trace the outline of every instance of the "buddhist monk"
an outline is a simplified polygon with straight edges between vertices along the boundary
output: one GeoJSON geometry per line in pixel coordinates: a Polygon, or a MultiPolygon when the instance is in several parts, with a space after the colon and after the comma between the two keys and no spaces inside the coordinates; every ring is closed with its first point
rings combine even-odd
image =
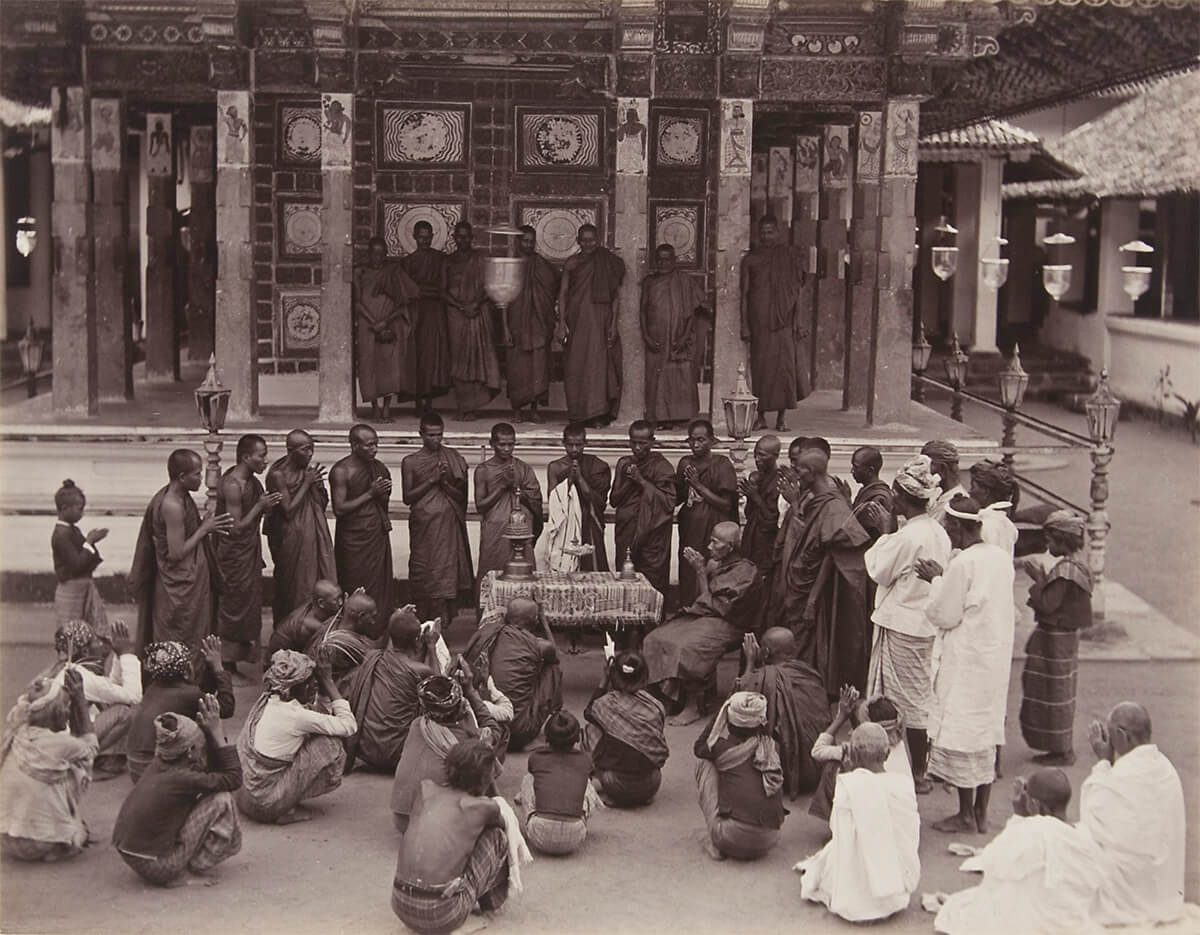
{"type": "Polygon", "coordinates": [[[775,430],[786,430],[785,412],[811,391],[808,361],[809,311],[807,294],[803,289],[806,279],[803,254],[796,246],[778,242],[779,228],[775,217],[767,216],[760,221],[758,246],[742,259],[740,281],[741,311],[741,338],[750,343],[750,365],[753,388],[759,399],[759,417],[754,428],[766,429],[765,412],[777,411],[775,430]]]}
{"type": "Polygon", "coordinates": [[[236,520],[230,514],[206,513],[202,519],[191,495],[203,483],[203,462],[199,455],[187,449],[176,449],[168,458],[169,483],[155,494],[146,509],[139,533],[130,575],[139,610],[139,646],[151,642],[173,640],[184,643],[198,653],[201,639],[213,631],[216,601],[214,590],[215,545],[210,540],[211,534],[227,534],[236,520]]]}
{"type": "Polygon", "coordinates": [[[240,437],[236,451],[237,463],[222,476],[218,490],[217,511],[233,516],[234,524],[229,533],[216,542],[220,582],[218,605],[218,630],[221,637],[224,667],[233,677],[237,675],[237,661],[256,662],[262,624],[262,548],[261,525],[263,514],[281,503],[281,494],[266,494],[256,476],[266,469],[268,448],[261,436],[251,434],[240,437]]]}
{"type": "Polygon", "coordinates": [[[456,450],[443,444],[444,422],[439,414],[427,410],[421,415],[419,426],[422,448],[404,458],[401,465],[403,500],[409,508],[409,583],[422,620],[440,617],[448,627],[453,619],[459,594],[471,591],[474,577],[466,524],[468,483],[466,462],[456,450]]]}
{"type": "Polygon", "coordinates": [[[756,469],[746,478],[739,480],[738,489],[746,498],[746,523],[742,538],[743,553],[755,563],[763,577],[764,593],[769,593],[772,562],[779,525],[779,480],[778,459],[781,447],[779,437],[765,434],[755,443],[754,454],[756,469]]]}
{"type": "MultiPolygon", "coordinates": [[[[576,518],[578,523],[578,543],[593,546],[591,554],[578,556],[572,570],[591,571],[608,571],[609,567],[605,544],[605,514],[611,483],[611,470],[606,462],[594,455],[586,453],[587,437],[586,427],[579,423],[571,423],[565,429],[561,438],[566,455],[549,463],[547,472],[550,521],[545,534],[551,538],[556,529],[555,518],[565,519],[566,529],[575,529],[576,518]],[[570,516],[570,503],[574,503],[578,516],[570,516]],[[574,497],[567,497],[568,488],[573,491],[574,497]]],[[[570,533],[564,530],[559,537],[562,541],[568,541],[570,533]]],[[[552,542],[550,555],[554,556],[554,546],[552,542]]]]}
{"type": "Polygon", "coordinates": [[[266,476],[266,491],[280,497],[279,503],[264,520],[264,530],[274,563],[273,623],[277,626],[296,608],[307,602],[314,582],[320,580],[337,582],[333,543],[326,515],[329,497],[325,482],[325,469],[319,464],[313,464],[314,444],[312,437],[304,430],[293,430],[286,438],[287,454],[272,465],[266,476]]]}
{"type": "Polygon", "coordinates": [[[431,223],[421,220],[414,224],[412,233],[417,249],[399,262],[418,288],[418,295],[412,306],[413,320],[412,330],[414,353],[413,392],[418,414],[431,407],[434,399],[444,394],[450,388],[450,355],[447,331],[446,310],[442,295],[445,254],[432,249],[433,231],[431,223]]]}
{"type": "Polygon", "coordinates": [[[610,500],[616,512],[615,525],[616,553],[613,564],[620,566],[629,555],[637,571],[641,572],[657,590],[665,596],[669,585],[670,558],[675,497],[676,493],[674,472],[667,459],[653,449],[655,442],[653,424],[645,420],[636,420],[629,427],[629,443],[632,454],[620,458],[617,464],[610,500]]]}
{"type": "Polygon", "coordinates": [[[711,454],[715,438],[711,421],[697,419],[690,423],[688,430],[688,444],[692,454],[682,457],[676,470],[680,557],[679,566],[679,599],[681,604],[688,604],[695,600],[699,592],[697,577],[691,566],[684,558],[684,549],[699,550],[705,548],[715,525],[723,520],[738,524],[738,479],[731,462],[725,456],[711,454]]]}
{"type": "Polygon", "coordinates": [[[577,236],[580,252],[569,258],[564,265],[558,304],[560,314],[558,336],[565,346],[565,386],[569,421],[600,425],[609,423],[619,402],[621,386],[621,351],[618,327],[618,292],[625,274],[625,264],[615,253],[599,245],[597,229],[586,223],[579,228],[577,236]]]}
{"type": "Polygon", "coordinates": [[[368,265],[354,270],[354,305],[356,321],[356,365],[360,394],[365,401],[370,402],[372,420],[391,421],[390,408],[392,396],[411,395],[413,390],[414,355],[410,303],[417,297],[418,288],[401,266],[387,263],[387,243],[382,237],[371,237],[368,247],[368,265]]]}
{"type": "Polygon", "coordinates": [[[675,251],[670,244],[662,244],[655,251],[655,270],[641,283],[640,320],[645,350],[645,400],[647,420],[662,428],[674,424],[685,423],[699,413],[698,383],[707,324],[704,317],[710,314],[701,279],[677,269],[675,251]]]}
{"type": "Polygon", "coordinates": [[[516,421],[541,421],[538,411],[539,400],[548,392],[550,380],[551,347],[555,324],[555,308],[559,287],[559,274],[556,267],[536,252],[536,230],[525,224],[518,245],[519,255],[525,259],[524,275],[521,292],[506,310],[507,338],[506,369],[507,389],[516,421]]]}
{"type": "Polygon", "coordinates": [[[392,486],[390,470],[378,460],[378,436],[374,429],[364,424],[357,424],[349,430],[351,453],[334,465],[329,475],[334,513],[337,519],[334,549],[339,583],[344,591],[351,592],[361,587],[372,597],[380,614],[387,618],[394,608],[392,555],[389,535],[391,528],[388,507],[392,486]]]}
{"type": "Polygon", "coordinates": [[[535,540],[540,533],[543,522],[542,493],[535,472],[528,464],[513,455],[516,438],[515,429],[509,423],[497,423],[492,427],[490,438],[493,456],[475,469],[474,480],[476,507],[481,516],[480,549],[477,570],[477,585],[490,570],[502,570],[511,557],[512,543],[502,536],[514,509],[524,514],[535,540]]]}
{"type": "Polygon", "coordinates": [[[474,420],[478,411],[498,394],[500,385],[500,371],[492,334],[491,309],[485,290],[484,256],[473,248],[473,233],[470,223],[461,220],[454,229],[455,251],[444,260],[442,297],[447,309],[448,336],[451,362],[450,373],[455,393],[459,421],[474,420]]]}

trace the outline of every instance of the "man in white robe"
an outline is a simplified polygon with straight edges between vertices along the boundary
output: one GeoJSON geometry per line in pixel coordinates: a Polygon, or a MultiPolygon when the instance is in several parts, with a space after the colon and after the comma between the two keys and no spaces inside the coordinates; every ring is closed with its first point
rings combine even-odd
{"type": "Polygon", "coordinates": [[[918,853],[920,821],[913,784],[907,776],[886,772],[884,765],[890,747],[885,730],[878,724],[868,723],[859,725],[851,735],[849,753],[854,770],[838,775],[830,824],[833,838],[820,852],[794,866],[801,874],[801,894],[804,899],[826,905],[832,912],[851,922],[863,922],[885,918],[906,908],[921,876],[918,853]]]}
{"type": "Polygon", "coordinates": [[[1103,877],[1092,908],[1093,919],[1103,925],[1146,925],[1173,921],[1183,914],[1186,818],[1181,783],[1175,768],[1151,741],[1151,722],[1148,712],[1139,704],[1125,701],[1113,708],[1106,724],[1095,720],[1089,727],[1089,741],[1099,759],[1082,786],[1079,827],[1090,835],[1099,849],[1098,866],[1103,877]]]}
{"type": "Polygon", "coordinates": [[[1047,767],[1016,783],[1013,805],[1015,814],[996,838],[962,865],[960,869],[984,874],[980,885],[952,894],[939,910],[933,925],[939,935],[1002,935],[1019,932],[1023,935],[1076,935],[1092,929],[1088,914],[1101,879],[1096,866],[1099,854],[1089,835],[1067,822],[1066,811],[1071,795],[1070,781],[1061,769],[1047,767]]]}
{"type": "Polygon", "coordinates": [[[941,491],[939,495],[931,500],[929,510],[931,516],[939,522],[944,522],[948,504],[957,496],[969,493],[959,480],[959,451],[953,443],[942,440],[931,440],[923,446],[920,453],[930,458],[931,464],[931,471],[939,476],[941,491]]]}

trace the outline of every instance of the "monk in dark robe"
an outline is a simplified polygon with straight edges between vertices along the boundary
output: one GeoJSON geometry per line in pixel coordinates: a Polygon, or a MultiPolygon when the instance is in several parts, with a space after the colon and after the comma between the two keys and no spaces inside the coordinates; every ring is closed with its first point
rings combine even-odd
{"type": "Polygon", "coordinates": [[[427,409],[418,422],[423,448],[403,458],[401,465],[403,500],[409,508],[409,580],[413,598],[423,619],[441,618],[445,627],[451,625],[460,594],[471,591],[474,579],[466,521],[468,490],[467,463],[457,451],[443,444],[444,424],[441,416],[427,409]]]}
{"type": "Polygon", "coordinates": [[[490,439],[494,455],[475,469],[474,484],[476,505],[481,518],[480,541],[476,586],[490,570],[502,570],[511,557],[512,543],[502,536],[514,508],[524,513],[535,542],[544,522],[541,489],[534,470],[522,460],[514,457],[516,435],[513,426],[507,423],[497,423],[492,427],[490,439]]]}
{"type": "Polygon", "coordinates": [[[418,288],[418,295],[412,306],[412,340],[414,351],[413,393],[418,414],[431,407],[434,399],[444,394],[450,388],[450,357],[445,306],[442,296],[445,254],[432,249],[433,229],[429,221],[417,221],[412,232],[417,249],[400,260],[400,264],[418,288]]]}
{"type": "Polygon", "coordinates": [[[223,474],[218,489],[217,512],[230,514],[235,520],[230,532],[216,542],[220,584],[218,603],[218,633],[221,637],[224,668],[233,675],[237,675],[237,661],[254,662],[257,658],[262,625],[262,571],[263,567],[261,525],[264,513],[276,507],[282,498],[279,494],[266,494],[257,476],[266,469],[268,450],[265,440],[260,436],[251,434],[240,437],[236,450],[237,464],[223,474]]]}
{"type": "Polygon", "coordinates": [[[394,607],[393,588],[394,575],[390,539],[391,525],[388,506],[392,488],[390,470],[378,460],[378,436],[374,429],[364,424],[356,424],[349,431],[351,453],[333,466],[329,476],[334,514],[337,518],[334,549],[339,585],[348,593],[361,587],[373,599],[379,612],[389,618],[394,607]]]}
{"type": "Polygon", "coordinates": [[[798,482],[799,458],[807,439],[803,436],[792,439],[788,449],[788,465],[779,468],[777,485],[781,496],[787,505],[780,522],[773,549],[770,574],[767,579],[767,619],[775,620],[782,614],[786,595],[785,577],[779,573],[786,556],[792,554],[803,525],[799,518],[800,511],[812,494],[806,488],[802,490],[798,482]]]}
{"type": "Polygon", "coordinates": [[[491,325],[491,307],[484,288],[484,256],[472,247],[473,235],[471,225],[464,221],[456,225],[454,235],[457,250],[445,259],[443,267],[443,297],[447,310],[447,328],[451,361],[450,374],[455,393],[459,420],[467,421],[475,418],[477,412],[498,394],[500,386],[500,372],[491,325]]]}
{"type": "MultiPolygon", "coordinates": [[[[364,662],[368,652],[379,647],[387,624],[381,619],[374,601],[365,592],[358,590],[346,597],[341,613],[329,621],[309,644],[305,653],[319,663],[328,663],[332,676],[340,691],[345,691],[353,671],[364,662]]],[[[412,613],[415,609],[410,604],[405,610],[412,613]]]]}
{"type": "Polygon", "coordinates": [[[414,350],[410,304],[418,296],[418,288],[401,265],[387,263],[387,245],[383,237],[371,237],[368,249],[368,264],[354,270],[354,304],[356,323],[356,368],[361,397],[370,404],[372,418],[391,422],[390,407],[392,397],[411,396],[414,389],[414,350]]]}
{"type": "Polygon", "coordinates": [[[342,612],[344,596],[338,586],[331,581],[322,579],[315,583],[309,600],[296,608],[286,617],[276,623],[268,643],[266,658],[270,659],[277,651],[284,649],[307,654],[307,650],[342,612]]]}
{"type": "Polygon", "coordinates": [[[549,389],[550,377],[551,347],[555,325],[555,308],[559,287],[559,273],[555,266],[536,252],[536,232],[531,226],[525,225],[519,243],[519,255],[526,258],[521,292],[506,310],[507,335],[506,372],[507,390],[517,421],[524,421],[527,412],[531,422],[541,421],[538,411],[539,400],[549,389]]]}
{"type": "Polygon", "coordinates": [[[694,419],[699,411],[698,382],[707,324],[704,317],[709,314],[702,280],[675,268],[675,250],[670,244],[663,244],[655,250],[656,270],[642,281],[640,306],[640,323],[645,350],[645,393],[646,419],[662,428],[694,419]]]}
{"type": "MultiPolygon", "coordinates": [[[[879,475],[883,465],[882,455],[875,447],[865,446],[854,451],[851,460],[852,478],[861,485],[852,503],[852,513],[869,535],[871,545],[884,534],[892,531],[891,520],[893,497],[890,485],[880,480],[879,475]],[[867,503],[878,503],[883,512],[882,516],[875,511],[866,509],[867,503]]],[[[867,607],[873,607],[872,599],[867,607]]],[[[871,589],[873,599],[874,588],[871,589]]]]}
{"type": "Polygon", "coordinates": [[[390,648],[373,648],[367,651],[363,661],[350,676],[345,697],[350,704],[358,727],[357,733],[347,741],[347,772],[353,767],[356,758],[370,769],[394,771],[400,759],[410,726],[418,714],[417,685],[426,677],[441,673],[434,648],[441,633],[435,628],[424,631],[416,615],[410,611],[398,610],[392,616],[388,628],[391,643],[390,648]]]}
{"type": "Polygon", "coordinates": [[[864,556],[870,537],[853,516],[847,502],[827,474],[828,457],[817,449],[803,450],[797,472],[799,488],[812,494],[790,521],[799,523],[801,529],[791,542],[778,570],[777,593],[783,593],[778,620],[797,636],[797,657],[813,665],[821,674],[830,698],[836,697],[841,685],[852,684],[862,693],[865,689],[871,641],[864,556]]]}
{"type": "Polygon", "coordinates": [[[746,498],[746,519],[741,546],[743,554],[756,564],[763,578],[764,593],[769,593],[775,542],[779,528],[779,473],[777,464],[780,451],[780,440],[775,435],[764,435],[757,441],[754,450],[756,470],[738,483],[738,489],[746,498]]]}
{"type": "Polygon", "coordinates": [[[625,274],[625,263],[610,250],[599,245],[597,231],[593,225],[585,224],[579,228],[577,238],[581,252],[567,259],[564,265],[558,304],[560,318],[558,336],[565,346],[564,366],[568,421],[599,425],[609,423],[619,403],[621,387],[621,349],[618,328],[618,292],[625,274]]]}
{"type": "Polygon", "coordinates": [[[665,596],[669,586],[670,559],[676,491],[674,471],[667,459],[653,449],[655,442],[653,424],[645,420],[636,420],[629,427],[629,443],[632,454],[621,457],[617,463],[610,501],[616,513],[615,522],[616,553],[614,557],[614,567],[620,567],[628,554],[637,571],[643,574],[658,591],[665,596]]]}
{"type": "Polygon", "coordinates": [[[804,255],[796,246],[778,242],[779,228],[774,217],[766,216],[760,221],[758,246],[743,258],[740,271],[741,337],[750,344],[750,366],[753,389],[759,400],[759,416],[755,429],[766,429],[765,412],[777,411],[776,430],[786,429],[785,412],[811,391],[809,368],[809,326],[808,293],[803,289],[806,279],[804,255]]]}
{"type": "Polygon", "coordinates": [[[695,551],[705,548],[716,524],[723,521],[738,523],[738,478],[731,462],[725,456],[711,454],[715,438],[711,423],[706,420],[694,420],[688,427],[688,444],[693,454],[682,457],[676,469],[677,504],[681,505],[678,515],[680,560],[679,565],[679,600],[682,605],[690,604],[699,594],[697,576],[690,564],[682,559],[685,548],[695,551]]]}
{"type": "Polygon", "coordinates": [[[563,431],[563,445],[566,455],[549,463],[547,470],[547,496],[551,497],[554,490],[564,483],[574,487],[581,507],[581,517],[579,543],[593,546],[592,554],[579,556],[578,571],[608,571],[610,567],[605,547],[605,515],[611,483],[611,470],[605,461],[594,455],[586,453],[587,437],[586,427],[579,423],[571,423],[563,431]]]}
{"type": "Polygon", "coordinates": [[[130,576],[131,587],[137,598],[139,614],[138,646],[152,642],[176,641],[184,643],[199,655],[201,640],[212,632],[215,620],[215,545],[210,541],[213,533],[226,534],[236,522],[231,515],[208,513],[202,518],[191,496],[203,483],[203,462],[199,455],[187,449],[177,449],[168,458],[169,483],[154,495],[145,512],[137,540],[130,576]]]}
{"type": "Polygon", "coordinates": [[[280,497],[279,503],[264,520],[264,530],[274,563],[273,622],[276,626],[296,608],[306,602],[314,582],[321,579],[337,582],[332,538],[326,515],[329,497],[324,481],[325,471],[320,464],[313,464],[314,444],[312,437],[302,430],[293,430],[286,438],[287,455],[274,463],[266,474],[266,491],[280,497]]]}
{"type": "Polygon", "coordinates": [[[738,554],[739,527],[733,522],[721,522],[714,527],[707,545],[708,560],[698,551],[688,547],[680,558],[692,567],[698,582],[697,598],[684,607],[667,623],[652,631],[645,639],[643,647],[651,690],[667,703],[683,709],[667,723],[675,725],[689,724],[700,718],[700,695],[714,692],[716,665],[725,653],[740,646],[744,635],[756,626],[760,594],[758,570],[753,563],[738,554]]]}
{"type": "Polygon", "coordinates": [[[507,750],[517,751],[522,749],[539,734],[547,718],[562,708],[562,675],[552,634],[535,601],[527,598],[516,598],[510,601],[503,617],[496,614],[484,619],[468,643],[463,656],[472,669],[492,676],[496,686],[512,703],[514,712],[507,750]]]}
{"type": "Polygon", "coordinates": [[[746,634],[743,645],[743,669],[734,686],[735,690],[759,692],[767,698],[767,728],[779,745],[785,792],[792,800],[816,789],[822,776],[821,765],[813,760],[811,753],[814,742],[824,729],[829,715],[829,707],[823,682],[815,668],[795,658],[796,649],[794,635],[784,627],[771,627],[765,631],[760,644],[753,634],[746,634]]]}

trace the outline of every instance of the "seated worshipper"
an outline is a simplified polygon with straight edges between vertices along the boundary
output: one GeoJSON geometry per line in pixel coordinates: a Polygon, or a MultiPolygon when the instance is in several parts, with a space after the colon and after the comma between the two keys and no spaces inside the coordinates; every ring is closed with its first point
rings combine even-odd
{"type": "Polygon", "coordinates": [[[591,760],[587,752],[577,749],[576,745],[580,738],[580,724],[569,711],[561,710],[551,716],[544,727],[548,749],[538,749],[529,754],[527,771],[516,800],[521,812],[525,836],[531,848],[538,853],[560,856],[573,853],[585,842],[587,831],[587,820],[593,808],[603,806],[590,782],[591,760]]]}
{"type": "Polygon", "coordinates": [[[695,601],[677,612],[672,620],[652,631],[645,639],[642,651],[647,663],[649,681],[658,696],[678,706],[686,705],[680,713],[668,721],[673,725],[687,725],[701,718],[698,695],[703,691],[712,689],[718,662],[725,653],[740,646],[744,635],[756,626],[760,587],[759,573],[754,563],[741,557],[738,551],[740,530],[736,523],[722,522],[714,526],[708,544],[709,561],[693,548],[685,547],[683,557],[694,568],[698,593],[695,601]]]}
{"type": "Polygon", "coordinates": [[[510,863],[511,844],[500,800],[487,796],[498,766],[492,746],[476,738],[455,743],[446,753],[444,782],[424,779],[415,791],[411,824],[401,843],[392,892],[392,910],[409,929],[427,935],[450,933],[462,925],[473,911],[493,912],[499,910],[507,899],[511,876],[510,863]]]}
{"type": "Polygon", "coordinates": [[[761,645],[753,634],[746,634],[743,643],[743,671],[735,683],[735,690],[758,692],[767,697],[767,728],[779,745],[785,793],[791,800],[816,788],[820,777],[820,765],[812,759],[811,750],[824,725],[829,708],[823,683],[819,673],[810,665],[797,659],[795,638],[791,631],[782,627],[771,627],[764,632],[761,645]]]}
{"type": "Polygon", "coordinates": [[[605,804],[620,807],[634,807],[649,804],[661,785],[661,769],[668,759],[669,751],[664,732],[666,716],[662,703],[645,689],[647,682],[647,665],[641,653],[625,651],[617,654],[606,666],[603,678],[584,711],[585,721],[584,744],[591,754],[594,775],[605,804]]]}
{"type": "Polygon", "coordinates": [[[418,685],[417,694],[420,714],[412,723],[395,773],[391,799],[391,807],[396,828],[403,833],[407,830],[419,788],[428,779],[442,785],[447,781],[445,762],[449,750],[462,740],[481,739],[495,747],[493,723],[474,684],[474,675],[469,666],[459,663],[453,677],[437,675],[427,677],[418,685]]]}
{"type": "Polygon", "coordinates": [[[1024,564],[1034,583],[1029,591],[1028,604],[1034,609],[1035,627],[1025,647],[1026,658],[1022,679],[1023,696],[1020,712],[1020,724],[1024,739],[1031,748],[1046,751],[1034,757],[1035,762],[1052,765],[1070,765],[1074,763],[1073,741],[1078,662],[1079,631],[1092,623],[1092,577],[1081,553],[1085,540],[1084,520],[1067,510],[1055,510],[1042,524],[1048,552],[1060,560],[1046,573],[1039,563],[1031,561],[1024,564]]]}
{"type": "Polygon", "coordinates": [[[970,469],[970,496],[981,505],[982,541],[1004,548],[1010,555],[1014,555],[1018,534],[1017,528],[1009,516],[1016,509],[1020,496],[1020,489],[1009,468],[1001,462],[983,460],[972,465],[970,469]]]}
{"type": "Polygon", "coordinates": [[[511,751],[521,750],[539,734],[547,718],[562,707],[562,677],[553,636],[536,602],[520,596],[510,601],[503,616],[496,614],[485,617],[469,641],[463,655],[471,668],[485,673],[493,679],[496,686],[513,704],[514,712],[507,748],[511,751]]]}
{"type": "Polygon", "coordinates": [[[812,759],[823,766],[820,784],[810,803],[809,814],[830,821],[837,777],[849,762],[847,745],[836,743],[836,735],[848,720],[853,728],[865,723],[877,723],[886,730],[891,747],[885,762],[885,771],[911,778],[912,773],[902,731],[902,719],[893,703],[884,696],[863,701],[854,686],[846,685],[842,689],[836,714],[833,721],[818,737],[811,750],[812,759]]]}
{"type": "Polygon", "coordinates": [[[1144,706],[1124,701],[1113,708],[1106,722],[1093,721],[1088,730],[1089,741],[1098,760],[1081,788],[1079,829],[1087,832],[1098,847],[1101,878],[1092,910],[1093,920],[1103,925],[1148,925],[1173,921],[1183,914],[1186,815],[1180,779],[1174,767],[1151,741],[1151,720],[1144,706]]]}
{"type": "Polygon", "coordinates": [[[353,767],[356,758],[372,769],[393,771],[399,762],[410,727],[418,712],[417,687],[429,675],[440,674],[441,667],[435,648],[440,636],[440,624],[425,628],[412,611],[403,608],[394,612],[389,623],[390,648],[368,650],[363,662],[350,675],[346,697],[351,706],[359,730],[348,743],[347,772],[353,767]]]}
{"type": "Polygon", "coordinates": [[[232,792],[242,784],[242,772],[236,748],[226,742],[221,729],[218,702],[213,694],[202,697],[196,720],[180,714],[166,712],[156,718],[157,741],[154,760],[123,803],[114,826],[112,842],[128,866],[150,883],[166,887],[180,880],[186,870],[202,874],[241,850],[241,833],[232,792]]]}
{"type": "Polygon", "coordinates": [[[134,653],[126,623],[119,619],[112,622],[110,639],[99,635],[85,622],[78,620],[61,625],[55,633],[55,646],[59,661],[42,674],[51,678],[70,667],[81,672],[86,697],[92,708],[92,722],[100,747],[92,766],[94,780],[112,779],[126,769],[126,742],[134,707],[142,700],[142,678],[140,662],[134,653]]]}
{"type": "Polygon", "coordinates": [[[56,523],[50,539],[56,582],[54,601],[57,623],[62,624],[74,619],[83,619],[104,635],[109,631],[105,605],[93,580],[93,572],[103,560],[95,545],[109,534],[106,528],[91,529],[85,534],[77,527],[86,509],[86,498],[82,490],[67,478],[55,495],[56,523]]]}
{"type": "Polygon", "coordinates": [[[961,870],[982,872],[980,885],[951,894],[938,911],[933,926],[939,935],[1004,935],[1014,932],[1042,935],[1085,932],[1093,928],[1088,915],[1100,881],[1097,866],[1100,856],[1089,835],[1067,822],[1066,811],[1071,795],[1071,783],[1061,769],[1036,769],[1028,780],[1018,779],[1014,785],[1013,815],[999,835],[961,865],[961,870]]]}
{"type": "Polygon", "coordinates": [[[838,916],[854,923],[886,918],[907,907],[921,876],[918,853],[920,818],[911,778],[886,771],[884,764],[892,745],[883,726],[866,722],[853,730],[849,745],[850,770],[838,774],[831,819],[832,838],[818,853],[794,866],[801,874],[801,898],[821,903],[838,916]]]}
{"type": "Polygon", "coordinates": [[[343,608],[344,596],[339,586],[329,580],[321,579],[314,584],[311,598],[308,602],[298,607],[276,625],[269,639],[267,658],[271,658],[278,650],[285,649],[304,653],[320,633],[324,633],[327,627],[337,628],[343,608]]]}
{"type": "Polygon", "coordinates": [[[285,824],[312,819],[312,813],[299,803],[335,790],[341,784],[346,753],[340,738],[351,737],[358,729],[348,702],[341,697],[327,661],[316,663],[307,655],[285,650],[276,653],[263,677],[265,689],[251,711],[236,743],[243,773],[243,784],[234,797],[241,812],[256,822],[285,824]],[[331,699],[332,714],[325,714],[311,709],[319,690],[331,699]]]}
{"type": "MultiPolygon", "coordinates": [[[[358,589],[346,598],[341,615],[336,621],[330,621],[309,646],[308,653],[318,661],[327,660],[336,683],[344,690],[354,669],[363,663],[368,651],[377,648],[383,634],[376,603],[363,589],[358,589]]],[[[415,609],[410,605],[404,609],[411,611],[415,609]]]]}
{"type": "MultiPolygon", "coordinates": [[[[930,502],[939,495],[940,477],[930,471],[931,461],[923,454],[909,459],[897,473],[893,484],[892,515],[900,525],[895,532],[882,534],[864,555],[865,569],[876,586],[872,619],[875,623],[869,663],[867,691],[869,695],[886,695],[896,704],[904,721],[917,794],[930,793],[933,784],[926,776],[928,753],[927,725],[931,699],[933,655],[936,630],[924,615],[932,586],[915,572],[915,559],[926,557],[943,566],[950,561],[952,547],[944,526],[927,512],[930,502]]],[[[882,524],[882,507],[868,506],[866,516],[882,524]]]]}
{"type": "Polygon", "coordinates": [[[961,550],[951,559],[943,574],[940,564],[928,558],[915,559],[916,574],[932,583],[925,616],[938,632],[940,656],[933,669],[933,701],[930,711],[928,735],[931,743],[928,771],[958,789],[959,811],[932,826],[942,832],[986,831],[988,802],[998,759],[997,746],[1004,742],[1004,726],[1015,626],[1013,558],[1003,548],[982,541],[980,507],[971,497],[958,496],[946,506],[945,526],[953,547],[961,550]]]}
{"type": "Polygon", "coordinates": [[[88,830],[80,811],[80,800],[89,785],[93,760],[99,747],[83,687],[81,669],[71,668],[54,678],[40,677],[33,682],[8,714],[6,730],[0,750],[0,854],[21,860],[54,862],[79,855],[88,841],[88,830]]]}
{"type": "Polygon", "coordinates": [[[143,678],[145,685],[141,702],[134,708],[126,743],[129,769],[132,780],[136,783],[154,758],[157,745],[156,719],[159,715],[171,712],[194,718],[199,712],[199,701],[204,694],[214,693],[218,701],[220,718],[225,719],[233,716],[235,708],[231,674],[222,667],[221,641],[219,636],[210,635],[201,641],[204,663],[199,679],[195,678],[195,667],[191,650],[183,643],[173,641],[149,644],[144,651],[143,678]]]}
{"type": "Polygon", "coordinates": [[[777,744],[767,731],[767,701],[761,693],[738,691],[728,698],[694,744],[694,754],[698,758],[695,772],[701,810],[708,828],[702,848],[714,861],[731,857],[741,860],[759,859],[775,846],[786,813],[782,800],[783,776],[777,744]]]}

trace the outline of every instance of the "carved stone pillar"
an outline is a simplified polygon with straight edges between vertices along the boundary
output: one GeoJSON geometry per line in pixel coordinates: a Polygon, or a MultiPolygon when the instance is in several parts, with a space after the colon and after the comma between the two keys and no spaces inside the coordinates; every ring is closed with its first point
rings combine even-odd
{"type": "Polygon", "coordinates": [[[187,308],[188,336],[188,359],[193,360],[207,360],[214,350],[215,260],[214,126],[192,126],[190,153],[191,207],[189,216],[190,248],[189,254],[189,300],[187,308]]]}
{"type": "Polygon", "coordinates": [[[318,421],[343,423],[354,421],[353,352],[351,315],[353,264],[352,212],[353,204],[352,162],[353,132],[353,95],[348,93],[324,93],[322,97],[323,244],[321,313],[319,353],[319,400],[318,421]]]}
{"type": "Polygon", "coordinates": [[[649,99],[645,97],[619,98],[617,103],[618,137],[616,148],[616,187],[614,235],[615,250],[625,262],[626,274],[620,291],[619,328],[623,350],[622,391],[618,422],[624,424],[645,417],[645,358],[639,314],[640,282],[648,269],[648,180],[647,173],[649,125],[649,99]],[[642,129],[640,133],[628,123],[632,113],[642,129]]]}
{"type": "Polygon", "coordinates": [[[147,258],[146,275],[146,306],[144,315],[146,324],[146,376],[148,381],[173,381],[179,379],[179,342],[175,316],[175,196],[176,178],[173,155],[172,118],[171,113],[149,112],[146,116],[146,131],[143,137],[143,165],[148,177],[148,203],[146,217],[147,258]]]}
{"type": "Polygon", "coordinates": [[[747,346],[741,339],[740,262],[750,242],[751,176],[751,142],[753,138],[753,102],[748,99],[721,99],[721,120],[717,193],[716,236],[716,292],[714,332],[713,408],[717,410],[722,396],[731,393],[736,383],[738,365],[748,361],[747,346]]]}
{"type": "Polygon", "coordinates": [[[124,162],[125,125],[122,100],[115,98],[94,98],[90,101],[93,234],[94,250],[93,290],[97,339],[98,391],[100,400],[124,400],[133,398],[132,363],[132,323],[126,288],[128,187],[124,162]]]}
{"type": "Polygon", "coordinates": [[[848,274],[847,330],[845,343],[843,409],[866,407],[869,392],[868,369],[865,365],[870,358],[874,337],[874,324],[879,242],[879,201],[882,176],[882,111],[865,111],[859,114],[856,144],[856,171],[853,185],[852,215],[849,239],[850,260],[848,274]]]}
{"type": "Polygon", "coordinates": [[[842,389],[844,381],[846,334],[846,258],[852,164],[849,148],[849,127],[841,124],[826,125],[822,141],[821,184],[819,215],[817,224],[818,258],[816,294],[814,389],[842,389]]]}

